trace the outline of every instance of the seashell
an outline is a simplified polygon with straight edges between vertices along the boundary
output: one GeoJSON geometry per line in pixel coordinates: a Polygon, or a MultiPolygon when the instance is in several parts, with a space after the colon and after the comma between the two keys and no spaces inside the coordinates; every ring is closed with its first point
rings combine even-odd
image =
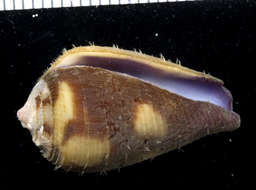
{"type": "Polygon", "coordinates": [[[59,167],[70,170],[84,172],[93,172],[106,171],[134,164],[157,156],[185,145],[207,135],[237,129],[240,125],[240,116],[232,111],[232,97],[230,93],[223,85],[222,81],[207,74],[195,71],[167,61],[140,53],[108,47],[88,46],[74,48],[63,53],[43,75],[36,84],[23,108],[18,111],[17,115],[22,125],[30,130],[34,143],[40,147],[44,157],[59,167]]]}

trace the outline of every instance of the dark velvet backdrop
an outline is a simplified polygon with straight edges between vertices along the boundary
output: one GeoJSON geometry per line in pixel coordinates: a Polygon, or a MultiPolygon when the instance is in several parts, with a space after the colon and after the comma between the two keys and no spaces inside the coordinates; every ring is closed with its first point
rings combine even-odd
{"type": "Polygon", "coordinates": [[[255,85],[254,60],[256,52],[256,32],[255,28],[256,12],[256,4],[254,0],[240,1],[217,1],[164,3],[160,4],[91,7],[0,12],[0,42],[2,74],[2,107],[1,144],[2,148],[1,155],[1,175],[6,177],[21,176],[28,178],[35,177],[80,176],[74,173],[66,173],[61,170],[53,170],[54,166],[44,159],[41,155],[38,148],[33,144],[29,132],[22,128],[16,117],[16,112],[24,103],[36,81],[48,66],[50,62],[58,56],[64,48],[68,49],[74,46],[87,45],[91,43],[108,46],[117,45],[121,48],[130,49],[136,49],[148,54],[158,56],[162,55],[166,58],[174,61],[178,58],[184,66],[209,73],[223,80],[227,88],[232,92],[234,100],[234,110],[241,115],[242,121],[241,128],[236,131],[209,136],[180,149],[139,164],[118,170],[109,172],[105,175],[97,174],[87,174],[81,177],[86,185],[109,184],[119,183],[123,185],[128,184],[168,184],[167,188],[178,187],[187,187],[191,188],[200,187],[216,187],[226,189],[232,189],[240,185],[246,185],[243,179],[250,179],[248,172],[253,165],[250,159],[254,149],[252,128],[254,128],[253,115],[253,108],[256,89],[255,85]]]}

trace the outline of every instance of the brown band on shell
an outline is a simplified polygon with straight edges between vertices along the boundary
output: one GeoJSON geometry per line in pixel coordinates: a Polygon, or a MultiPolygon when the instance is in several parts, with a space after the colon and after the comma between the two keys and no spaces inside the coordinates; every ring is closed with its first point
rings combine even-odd
{"type": "Polygon", "coordinates": [[[50,104],[51,104],[51,101],[49,96],[44,99],[42,101],[43,106],[50,104]]]}
{"type": "Polygon", "coordinates": [[[39,94],[38,97],[37,95],[35,99],[36,105],[36,109],[38,110],[40,106],[41,102],[41,99],[39,94]]]}
{"type": "Polygon", "coordinates": [[[48,134],[50,136],[51,136],[53,131],[51,126],[49,126],[46,122],[43,124],[44,130],[44,132],[48,134]]]}

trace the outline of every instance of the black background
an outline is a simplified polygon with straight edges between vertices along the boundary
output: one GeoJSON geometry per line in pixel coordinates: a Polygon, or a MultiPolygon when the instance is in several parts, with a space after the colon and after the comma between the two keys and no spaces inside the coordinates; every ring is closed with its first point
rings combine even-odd
{"type": "Polygon", "coordinates": [[[158,4],[70,8],[0,12],[0,39],[2,82],[1,94],[4,96],[1,104],[3,109],[1,131],[1,175],[9,178],[18,177],[23,177],[27,179],[66,176],[82,178],[85,187],[109,184],[119,184],[120,188],[129,184],[154,185],[166,185],[168,189],[185,187],[194,188],[200,187],[209,188],[233,189],[239,186],[244,187],[250,183],[243,181],[256,174],[249,174],[255,164],[251,160],[254,148],[255,150],[252,130],[255,125],[252,121],[254,117],[253,109],[256,92],[254,67],[256,50],[256,5],[255,1],[216,1],[164,3],[158,4]],[[241,128],[231,133],[225,133],[209,136],[184,147],[151,160],[104,174],[86,174],[82,176],[72,172],[67,173],[60,169],[54,171],[54,166],[44,159],[41,155],[38,148],[33,144],[28,130],[22,128],[16,117],[16,112],[25,102],[32,88],[40,76],[53,60],[61,53],[64,48],[69,49],[73,46],[87,45],[91,43],[107,46],[117,45],[121,48],[133,50],[140,50],[145,53],[156,56],[164,55],[165,58],[173,61],[180,60],[183,65],[199,71],[204,71],[223,80],[227,88],[232,92],[234,100],[234,111],[240,114],[242,119],[241,128]]]}

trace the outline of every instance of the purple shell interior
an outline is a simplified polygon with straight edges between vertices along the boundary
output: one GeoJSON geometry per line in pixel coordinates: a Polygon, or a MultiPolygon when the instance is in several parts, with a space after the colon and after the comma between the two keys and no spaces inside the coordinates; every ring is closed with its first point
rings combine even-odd
{"type": "Polygon", "coordinates": [[[229,91],[220,83],[216,81],[200,77],[184,77],[181,75],[176,76],[176,75],[161,69],[156,68],[144,63],[128,59],[106,57],[86,56],[82,56],[78,59],[75,59],[75,65],[85,65],[94,67],[98,67],[117,72],[129,75],[140,79],[150,83],[161,88],[171,92],[193,100],[200,101],[209,102],[216,105],[220,106],[230,111],[232,110],[232,97],[229,91]]]}

